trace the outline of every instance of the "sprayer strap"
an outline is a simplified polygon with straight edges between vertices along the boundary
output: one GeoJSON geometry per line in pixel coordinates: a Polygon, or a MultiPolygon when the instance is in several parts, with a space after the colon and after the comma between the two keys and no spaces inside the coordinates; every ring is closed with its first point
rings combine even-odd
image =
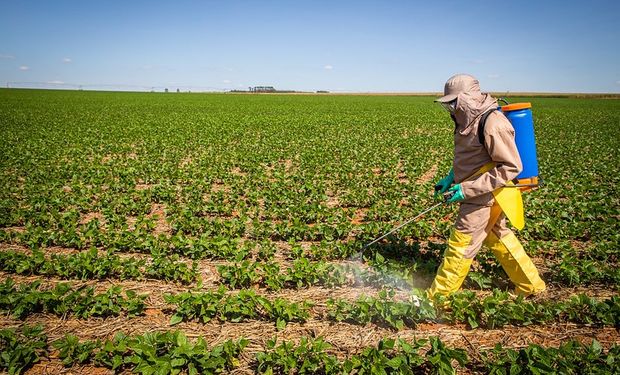
{"type": "Polygon", "coordinates": [[[480,144],[484,145],[484,132],[486,124],[487,117],[493,112],[497,110],[496,108],[492,108],[486,112],[482,115],[478,125],[478,137],[480,144]]]}

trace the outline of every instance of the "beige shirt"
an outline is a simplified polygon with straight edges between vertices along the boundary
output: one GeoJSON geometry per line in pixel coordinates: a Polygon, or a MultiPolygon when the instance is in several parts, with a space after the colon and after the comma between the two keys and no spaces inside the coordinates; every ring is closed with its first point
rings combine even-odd
{"type": "Polygon", "coordinates": [[[480,144],[478,133],[478,124],[483,113],[492,108],[497,106],[497,101],[487,94],[475,93],[469,93],[459,94],[455,114],[457,124],[454,136],[454,163],[453,163],[455,182],[461,184],[466,203],[488,206],[492,205],[494,201],[491,191],[503,186],[517,176],[522,170],[522,165],[515,142],[514,130],[508,119],[498,111],[491,113],[487,118],[484,131],[484,145],[480,144]],[[489,162],[494,162],[495,166],[489,171],[472,179],[468,178],[473,175],[481,168],[489,162]]]}

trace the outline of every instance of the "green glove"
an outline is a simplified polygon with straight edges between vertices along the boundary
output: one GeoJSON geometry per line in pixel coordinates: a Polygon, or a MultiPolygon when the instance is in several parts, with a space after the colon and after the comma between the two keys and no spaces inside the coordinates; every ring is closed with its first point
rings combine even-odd
{"type": "Polygon", "coordinates": [[[454,181],[454,173],[453,169],[451,169],[447,176],[446,176],[437,182],[434,188],[435,192],[435,196],[445,193],[447,191],[454,181]]]}
{"type": "Polygon", "coordinates": [[[457,184],[453,186],[448,190],[449,195],[451,192],[451,196],[448,198],[447,203],[453,203],[463,201],[465,198],[460,184],[457,184]]]}

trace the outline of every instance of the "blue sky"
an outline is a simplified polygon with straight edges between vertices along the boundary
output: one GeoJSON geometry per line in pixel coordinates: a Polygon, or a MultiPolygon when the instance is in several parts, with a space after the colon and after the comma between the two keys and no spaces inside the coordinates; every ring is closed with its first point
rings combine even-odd
{"type": "Polygon", "coordinates": [[[208,89],[245,89],[249,86],[272,85],[279,89],[390,92],[417,92],[440,91],[446,79],[455,73],[467,72],[478,77],[484,91],[620,92],[620,1],[520,1],[505,5],[497,1],[268,1],[87,1],[3,0],[0,4],[0,86],[9,82],[38,82],[92,85],[112,85],[118,88],[156,87],[208,89]]]}

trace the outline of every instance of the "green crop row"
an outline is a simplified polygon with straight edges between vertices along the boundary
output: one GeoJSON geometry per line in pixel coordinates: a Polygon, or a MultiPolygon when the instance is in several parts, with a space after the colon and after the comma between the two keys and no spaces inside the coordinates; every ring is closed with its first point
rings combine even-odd
{"type": "Polygon", "coordinates": [[[562,257],[559,263],[554,264],[551,268],[554,281],[558,282],[564,285],[570,286],[600,284],[616,287],[620,286],[620,268],[616,265],[611,265],[607,262],[594,260],[582,259],[569,255],[562,257]]]}
{"type": "MultiPolygon", "coordinates": [[[[250,367],[256,374],[411,374],[415,373],[453,375],[458,368],[473,373],[498,374],[537,374],[550,373],[573,374],[610,374],[620,372],[620,346],[614,345],[605,352],[598,341],[594,340],[588,346],[572,340],[556,348],[532,344],[517,350],[496,345],[493,349],[479,351],[475,358],[470,358],[463,349],[447,347],[438,337],[408,341],[401,339],[381,339],[376,346],[361,348],[359,353],[340,359],[330,353],[333,347],[322,338],[312,338],[302,337],[298,343],[284,341],[279,343],[274,339],[268,340],[264,350],[256,353],[250,367]]],[[[0,329],[0,369],[7,370],[9,374],[20,374],[55,350],[65,366],[86,365],[101,366],[112,370],[116,373],[129,371],[141,374],[172,374],[185,373],[192,374],[229,372],[240,366],[239,359],[249,342],[245,339],[230,340],[210,348],[202,337],[192,343],[182,331],[147,333],[130,337],[118,332],[113,339],[102,341],[80,341],[76,336],[69,334],[49,345],[41,327],[32,327],[25,325],[20,329],[0,329]]]]}
{"type": "MultiPolygon", "coordinates": [[[[376,285],[394,284],[398,281],[402,283],[410,276],[410,270],[416,266],[394,264],[378,253],[372,258],[364,258],[371,267],[365,268],[350,264],[338,265],[320,260],[312,261],[303,253],[297,251],[302,247],[293,247],[291,254],[293,264],[282,273],[281,266],[268,259],[273,259],[273,243],[267,242],[260,245],[255,261],[245,260],[228,265],[221,265],[217,267],[221,283],[232,288],[245,288],[255,285],[263,286],[271,290],[278,290],[291,287],[298,288],[320,285],[330,287],[355,284],[376,285]]],[[[21,275],[38,275],[68,279],[103,279],[110,278],[142,280],[146,277],[168,281],[176,281],[189,284],[197,278],[197,263],[193,261],[191,268],[175,254],[164,254],[154,253],[149,260],[132,257],[122,257],[111,251],[103,253],[94,247],[89,250],[67,255],[51,254],[48,258],[42,250],[35,249],[29,254],[25,252],[13,250],[0,251],[0,270],[21,275]]]]}
{"type": "Polygon", "coordinates": [[[301,288],[316,285],[322,285],[330,287],[346,285],[350,283],[345,268],[332,264],[321,261],[315,262],[310,261],[306,258],[298,258],[293,261],[292,266],[286,268],[282,274],[280,265],[274,262],[264,262],[256,261],[252,262],[245,260],[242,262],[229,265],[223,265],[216,267],[220,276],[220,282],[232,288],[245,288],[255,285],[264,286],[271,290],[279,290],[283,288],[301,288]]]}
{"type": "MultiPolygon", "coordinates": [[[[197,262],[192,262],[191,268],[176,255],[154,254],[149,261],[130,257],[122,257],[112,252],[100,253],[95,247],[89,250],[67,255],[56,254],[46,257],[43,251],[35,249],[30,254],[20,251],[10,250],[0,251],[0,270],[21,275],[38,275],[68,279],[103,279],[110,278],[142,280],[146,277],[168,281],[176,281],[187,284],[193,282],[197,276],[197,262]]],[[[280,265],[270,261],[260,261],[261,254],[259,249],[258,260],[251,262],[247,260],[229,265],[221,265],[217,267],[221,283],[232,288],[246,288],[252,285],[264,286],[271,290],[279,290],[286,287],[302,288],[314,285],[322,285],[331,287],[360,282],[371,284],[380,284],[386,279],[371,270],[363,270],[358,267],[334,265],[323,261],[312,261],[303,257],[294,259],[291,267],[286,268],[285,273],[281,273],[280,265]]],[[[269,249],[264,246],[260,249],[269,249]]]]}
{"type": "Polygon", "coordinates": [[[328,300],[328,317],[333,320],[340,321],[345,321],[357,324],[362,324],[373,323],[386,326],[397,329],[401,329],[406,326],[415,327],[416,323],[434,320],[437,316],[437,312],[428,299],[424,298],[413,297],[408,301],[401,302],[393,300],[394,295],[393,291],[382,290],[377,297],[362,296],[353,302],[345,300],[328,300]]]}
{"type": "MultiPolygon", "coordinates": [[[[322,275],[326,271],[321,263],[307,265],[308,280],[286,281],[287,275],[275,275],[275,269],[280,266],[273,264],[258,265],[265,275],[253,274],[251,270],[256,264],[247,260],[256,244],[250,241],[242,244],[237,240],[205,239],[172,249],[151,250],[154,260],[145,267],[143,260],[132,258],[120,258],[111,250],[102,257],[94,247],[87,251],[70,255],[52,255],[51,260],[45,259],[36,248],[30,256],[13,251],[0,251],[0,266],[4,271],[22,274],[37,274],[67,278],[78,278],[85,279],[110,277],[124,279],[139,279],[145,276],[160,279],[189,283],[196,279],[195,265],[191,268],[170,252],[178,252],[194,258],[232,259],[244,261],[236,265],[222,267],[223,283],[235,287],[256,284],[277,290],[284,284],[293,285],[341,285],[346,281],[342,272],[334,271],[328,281],[322,275]],[[251,272],[242,280],[235,280],[235,274],[239,275],[242,270],[251,272]]],[[[433,274],[439,259],[439,249],[434,247],[429,251],[421,251],[418,243],[411,245],[400,242],[387,242],[373,254],[365,254],[364,259],[374,268],[374,273],[360,273],[360,269],[350,268],[345,271],[355,280],[373,285],[384,284],[392,277],[391,283],[409,279],[412,273],[419,271],[433,274]]],[[[563,249],[559,262],[551,262],[553,280],[564,285],[596,284],[617,285],[620,280],[620,272],[617,266],[617,250],[609,243],[598,245],[584,255],[575,255],[571,250],[563,249]]],[[[291,259],[335,259],[351,255],[362,246],[360,241],[330,244],[323,241],[305,250],[293,242],[290,254],[291,259]]],[[[492,287],[492,281],[502,278],[503,272],[490,254],[483,252],[478,256],[481,268],[468,276],[468,285],[483,289],[492,287]]],[[[258,246],[257,260],[271,260],[275,251],[272,241],[261,241],[258,246]]]]}
{"type": "Polygon", "coordinates": [[[252,290],[243,290],[233,294],[226,294],[226,290],[222,287],[216,291],[201,293],[186,292],[174,295],[165,295],[164,297],[167,303],[174,305],[174,313],[170,321],[171,326],[185,320],[198,320],[205,323],[213,319],[218,319],[222,321],[240,322],[250,319],[257,319],[275,322],[278,330],[282,330],[289,321],[305,322],[310,315],[309,310],[313,303],[307,301],[295,303],[282,298],[268,299],[258,295],[252,290]]]}
{"type": "MultiPolygon", "coordinates": [[[[294,260],[293,267],[287,268],[284,275],[279,275],[279,265],[271,263],[243,261],[232,265],[218,267],[223,283],[234,288],[260,284],[274,290],[292,286],[300,287],[314,285],[337,286],[356,281],[374,285],[384,284],[390,278],[404,280],[410,278],[412,272],[420,271],[432,273],[437,266],[438,256],[437,251],[420,253],[419,245],[387,244],[371,257],[363,257],[373,268],[373,273],[350,267],[341,268],[320,261],[313,263],[308,259],[327,259],[327,246],[324,242],[319,245],[313,244],[307,252],[298,245],[293,244],[290,255],[294,260]],[[396,250],[400,250],[399,259],[394,259],[396,250]],[[346,275],[351,276],[348,281],[346,275]]],[[[128,257],[121,258],[112,250],[102,254],[95,247],[85,251],[69,255],[53,254],[47,259],[41,250],[34,249],[30,255],[19,251],[6,250],[0,252],[0,270],[19,274],[53,276],[65,279],[101,279],[105,278],[140,279],[146,277],[189,284],[196,279],[196,263],[189,266],[175,254],[153,253],[152,260],[147,264],[146,260],[128,257]]],[[[585,256],[576,256],[572,251],[563,249],[559,261],[551,265],[553,280],[569,286],[594,283],[617,286],[620,282],[620,269],[616,267],[617,257],[615,252],[610,253],[608,247],[597,246],[585,256]]],[[[493,279],[500,278],[503,272],[491,255],[483,252],[479,256],[480,272],[471,272],[468,276],[468,283],[482,289],[491,287],[493,279]]],[[[257,260],[273,260],[274,244],[264,240],[259,246],[257,260]]],[[[250,245],[240,247],[234,255],[236,259],[249,257],[250,245]]],[[[337,246],[345,254],[350,254],[356,245],[337,246]]],[[[233,249],[224,245],[227,249],[232,257],[233,249]]]]}
{"type": "Polygon", "coordinates": [[[414,273],[419,265],[428,268],[438,265],[436,260],[420,260],[416,262],[408,261],[397,262],[387,259],[379,253],[358,256],[366,263],[368,267],[353,263],[336,264],[323,261],[325,260],[312,261],[310,254],[302,253],[296,253],[296,247],[293,247],[292,264],[282,272],[281,266],[275,262],[255,261],[245,260],[228,265],[221,265],[217,267],[221,283],[232,288],[246,288],[256,285],[265,287],[270,290],[279,290],[283,288],[301,288],[319,285],[329,287],[365,285],[379,287],[389,286],[396,287],[409,287],[414,273]]]}
{"type": "Polygon", "coordinates": [[[542,301],[533,301],[525,300],[521,297],[514,299],[506,292],[494,290],[493,294],[482,299],[471,292],[467,291],[451,296],[450,301],[451,312],[449,320],[467,323],[473,328],[480,326],[488,328],[497,328],[508,324],[526,326],[531,324],[558,321],[566,321],[581,324],[593,324],[604,326],[620,327],[620,299],[617,295],[600,301],[596,299],[583,294],[573,296],[567,300],[561,301],[546,300],[542,301]]]}
{"type": "Polygon", "coordinates": [[[35,249],[30,255],[23,252],[10,250],[0,251],[0,270],[21,275],[38,275],[58,277],[64,279],[102,279],[111,278],[140,280],[148,277],[168,281],[176,281],[187,284],[196,279],[196,265],[194,261],[191,267],[179,259],[178,255],[166,255],[154,254],[150,262],[143,259],[121,257],[113,252],[100,253],[95,247],[88,250],[69,255],[57,254],[52,254],[49,258],[45,257],[43,251],[35,249]]]}
{"type": "MultiPolygon", "coordinates": [[[[364,258],[372,267],[372,272],[353,267],[340,267],[320,261],[310,262],[306,256],[312,257],[320,247],[313,244],[309,253],[304,253],[300,246],[293,246],[291,254],[294,260],[292,267],[288,267],[284,274],[280,274],[280,266],[275,263],[244,260],[242,262],[218,267],[222,283],[233,288],[244,288],[253,285],[260,285],[275,290],[293,286],[297,288],[314,285],[338,286],[358,282],[374,285],[384,284],[389,278],[405,280],[410,278],[412,272],[420,270],[431,272],[437,265],[437,258],[430,258],[428,252],[422,256],[418,249],[403,257],[411,255],[416,258],[416,262],[397,262],[382,255],[393,256],[389,247],[384,247],[371,258],[364,258]]],[[[121,257],[110,251],[102,254],[95,247],[85,251],[70,255],[53,254],[47,259],[41,250],[35,249],[29,254],[20,251],[8,250],[0,251],[0,270],[24,275],[39,275],[59,277],[65,279],[102,279],[107,278],[132,279],[141,279],[148,277],[169,281],[176,281],[188,284],[196,279],[196,262],[191,267],[179,259],[177,254],[154,254],[150,261],[129,257],[121,257]]],[[[588,258],[579,258],[565,250],[558,263],[552,265],[553,280],[569,286],[597,283],[612,285],[620,285],[620,269],[608,261],[598,260],[594,254],[588,254],[588,258]]],[[[479,261],[481,267],[480,272],[471,272],[468,276],[468,282],[476,285],[480,288],[490,288],[492,279],[500,276],[504,272],[489,254],[480,254],[479,261]]],[[[263,242],[260,247],[257,260],[272,260],[274,249],[272,242],[263,242]]]]}
{"type": "Polygon", "coordinates": [[[559,251],[555,256],[556,261],[551,263],[551,268],[554,281],[570,286],[583,285],[600,284],[617,288],[620,284],[620,246],[613,241],[602,241],[600,242],[591,244],[583,249],[577,249],[568,244],[558,244],[559,251]]]}
{"type": "Polygon", "coordinates": [[[433,301],[447,307],[438,310],[434,308],[431,302],[423,296],[412,296],[409,301],[393,301],[393,294],[387,291],[380,292],[378,297],[363,296],[352,302],[345,300],[328,300],[328,318],[338,321],[345,321],[356,324],[366,324],[370,322],[400,330],[405,326],[415,327],[416,323],[431,321],[437,318],[448,320],[454,323],[467,323],[472,329],[481,326],[487,328],[498,328],[507,325],[524,326],[549,322],[571,322],[581,324],[593,324],[604,326],[620,327],[620,299],[616,296],[601,301],[584,295],[576,295],[565,301],[543,301],[537,302],[525,300],[521,297],[515,299],[506,292],[494,290],[493,294],[483,298],[478,297],[472,292],[466,291],[452,295],[448,301],[433,301]]]}
{"type": "MultiPolygon", "coordinates": [[[[176,233],[169,236],[148,234],[138,234],[134,231],[127,230],[115,232],[104,232],[110,241],[99,241],[91,243],[71,244],[49,239],[59,235],[51,233],[56,229],[44,229],[40,227],[27,227],[22,231],[0,230],[0,242],[11,243],[35,249],[45,246],[65,246],[78,249],[86,249],[94,246],[103,247],[112,251],[130,251],[146,253],[157,253],[176,254],[188,257],[192,259],[233,260],[239,261],[250,257],[252,249],[258,246],[259,250],[258,258],[264,260],[271,259],[275,252],[275,248],[269,235],[263,236],[268,239],[253,240],[236,236],[227,237],[222,235],[202,234],[192,236],[176,233]]],[[[308,250],[303,250],[296,239],[287,240],[291,246],[290,256],[294,258],[299,257],[305,257],[316,260],[323,260],[346,259],[360,250],[365,243],[372,239],[372,234],[360,235],[358,239],[343,241],[337,240],[331,241],[323,240],[313,243],[308,250]]]]}
{"type": "Polygon", "coordinates": [[[118,286],[111,287],[106,292],[96,294],[93,287],[81,287],[74,289],[67,283],[58,283],[52,289],[46,290],[42,289],[40,280],[27,284],[16,285],[11,278],[0,284],[0,311],[10,312],[12,316],[22,319],[31,314],[38,313],[50,313],[58,316],[73,315],[80,318],[116,316],[123,312],[130,316],[142,314],[145,307],[144,300],[146,295],[137,295],[134,291],[126,290],[123,297],[122,289],[118,286]]]}
{"type": "MultiPolygon", "coordinates": [[[[11,250],[0,251],[0,270],[21,275],[38,275],[71,279],[103,279],[110,278],[142,280],[146,277],[168,281],[176,281],[186,284],[193,282],[197,276],[197,263],[193,261],[191,267],[181,260],[177,254],[163,254],[155,253],[149,260],[130,257],[121,257],[116,253],[110,251],[103,253],[94,247],[89,250],[67,255],[56,254],[46,257],[42,250],[35,249],[29,254],[21,251],[11,250]]],[[[279,290],[285,287],[292,287],[300,288],[314,285],[337,286],[350,283],[349,277],[370,283],[379,283],[384,279],[370,271],[365,271],[352,267],[342,267],[322,261],[313,262],[301,255],[293,260],[292,266],[287,268],[283,275],[277,263],[260,259],[274,254],[266,252],[272,251],[273,244],[261,244],[256,261],[243,260],[239,263],[217,266],[221,282],[233,288],[244,288],[254,285],[260,285],[272,290],[279,290]]]]}
{"type": "MultiPolygon", "coordinates": [[[[448,320],[454,323],[465,323],[472,327],[499,328],[506,325],[521,326],[551,322],[571,322],[579,324],[620,327],[620,299],[616,296],[600,301],[585,295],[577,295],[563,301],[529,301],[519,297],[515,299],[506,292],[495,290],[492,295],[481,298],[467,291],[453,295],[446,301],[434,301],[448,308],[434,309],[432,302],[423,296],[412,296],[406,301],[394,301],[394,290],[382,290],[377,297],[362,296],[355,301],[328,299],[327,317],[336,321],[345,321],[355,324],[372,323],[393,328],[414,327],[417,323],[433,321],[437,319],[448,320]]],[[[141,314],[144,309],[144,297],[132,291],[125,291],[126,299],[117,285],[97,295],[92,287],[82,287],[72,290],[69,284],[59,283],[51,290],[42,290],[40,281],[17,285],[9,278],[0,286],[0,310],[8,312],[21,319],[33,313],[46,312],[57,315],[72,314],[80,318],[115,315],[125,312],[128,316],[141,314]]],[[[275,322],[277,328],[281,331],[290,321],[305,322],[310,315],[309,309],[313,304],[308,301],[294,303],[282,298],[269,299],[259,295],[253,290],[242,290],[229,294],[223,286],[217,290],[209,292],[187,292],[164,296],[173,314],[170,321],[171,326],[186,320],[197,320],[205,323],[213,319],[236,322],[255,319],[275,322]]]]}
{"type": "MultiPolygon", "coordinates": [[[[105,341],[93,357],[94,364],[106,367],[118,372],[125,369],[142,374],[177,374],[182,371],[192,374],[215,373],[220,373],[231,370],[239,364],[238,356],[249,341],[243,339],[226,341],[222,344],[209,348],[204,338],[198,338],[195,343],[190,342],[182,331],[174,332],[164,332],[146,333],[140,336],[129,337],[119,333],[111,340],[105,341]]],[[[55,346],[61,349],[60,357],[67,365],[77,362],[72,348],[77,346],[75,340],[71,342],[65,339],[55,346]]]]}
{"type": "Polygon", "coordinates": [[[438,337],[410,341],[387,339],[380,340],[377,346],[365,348],[358,354],[342,360],[328,353],[332,346],[321,338],[315,339],[302,338],[297,346],[290,342],[284,342],[277,346],[273,339],[267,343],[267,351],[257,354],[257,372],[265,374],[288,374],[292,373],[307,374],[432,374],[451,375],[457,373],[455,366],[470,373],[477,373],[498,375],[503,374],[609,374],[620,372],[620,346],[614,344],[606,353],[602,348],[601,344],[595,340],[588,346],[575,341],[569,341],[556,348],[551,347],[547,348],[533,344],[518,350],[502,347],[499,343],[491,350],[481,350],[477,359],[469,358],[464,350],[448,348],[438,337]]]}
{"type": "Polygon", "coordinates": [[[288,374],[292,373],[309,374],[410,374],[422,373],[455,374],[454,361],[461,367],[468,363],[468,358],[465,350],[448,348],[440,339],[433,337],[428,340],[423,339],[410,342],[400,339],[385,339],[380,341],[376,347],[364,348],[360,354],[341,360],[326,352],[333,347],[321,338],[315,339],[308,339],[303,337],[297,346],[290,342],[284,342],[277,346],[275,339],[267,342],[266,352],[257,353],[257,372],[263,374],[288,374]],[[430,343],[430,348],[426,350],[421,349],[430,343]]]}
{"type": "MultiPolygon", "coordinates": [[[[97,341],[80,341],[76,336],[68,335],[52,343],[52,347],[58,351],[58,356],[65,366],[90,364],[107,368],[117,373],[128,371],[141,374],[177,374],[181,372],[193,374],[220,373],[231,370],[239,365],[239,355],[249,341],[242,339],[234,341],[230,340],[210,348],[202,337],[193,342],[189,341],[182,331],[147,333],[130,337],[118,332],[114,338],[103,342],[97,341]]],[[[0,369],[5,369],[11,374],[19,374],[48,354],[53,349],[47,346],[47,337],[41,333],[41,327],[30,327],[26,325],[20,330],[8,329],[0,331],[0,369]]]]}
{"type": "Polygon", "coordinates": [[[129,251],[147,253],[176,254],[194,259],[207,259],[240,260],[248,256],[253,245],[251,241],[244,245],[239,237],[227,237],[204,234],[197,237],[190,237],[180,234],[170,236],[146,234],[128,230],[113,232],[104,232],[109,237],[109,241],[99,241],[91,243],[72,243],[65,241],[55,240],[55,236],[61,236],[55,229],[46,229],[42,227],[26,227],[25,232],[4,231],[0,229],[0,242],[12,243],[26,246],[30,248],[37,248],[45,246],[61,246],[79,249],[85,249],[91,246],[103,247],[112,251],[129,251]]]}

